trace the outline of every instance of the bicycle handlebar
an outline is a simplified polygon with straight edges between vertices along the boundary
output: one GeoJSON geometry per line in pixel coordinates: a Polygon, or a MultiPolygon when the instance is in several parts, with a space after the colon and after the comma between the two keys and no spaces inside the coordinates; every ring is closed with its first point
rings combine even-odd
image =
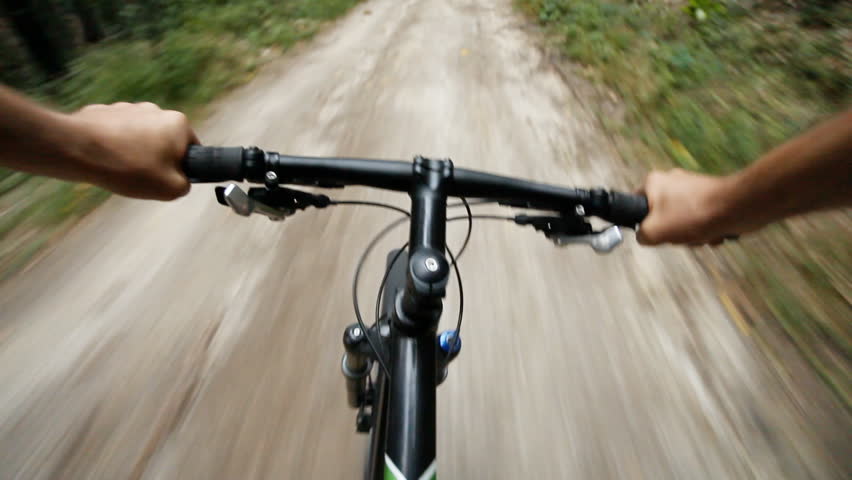
{"type": "Polygon", "coordinates": [[[243,147],[212,147],[196,145],[190,145],[184,157],[183,168],[186,175],[194,182],[218,182],[232,180],[242,181],[244,178],[243,147]]]}
{"type": "MultiPolygon", "coordinates": [[[[232,181],[245,181],[265,184],[267,172],[274,172],[278,183],[316,186],[331,188],[356,185],[406,192],[410,190],[415,175],[411,162],[346,158],[303,157],[283,155],[273,152],[266,152],[255,147],[216,147],[193,145],[188,148],[183,164],[185,172],[193,183],[232,181]]],[[[567,212],[582,206],[586,215],[593,215],[620,226],[635,228],[648,214],[647,200],[644,196],[600,189],[587,190],[561,187],[454,167],[447,185],[447,195],[489,199],[511,206],[567,212]]]]}

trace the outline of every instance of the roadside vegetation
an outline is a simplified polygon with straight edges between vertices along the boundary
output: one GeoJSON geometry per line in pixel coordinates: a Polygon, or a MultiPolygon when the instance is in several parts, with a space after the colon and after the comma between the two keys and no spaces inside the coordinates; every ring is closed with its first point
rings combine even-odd
{"type": "MultiPolygon", "coordinates": [[[[324,23],[343,14],[360,0],[28,0],[1,0],[0,7],[0,81],[64,110],[72,110],[89,103],[152,101],[168,108],[194,112],[223,92],[249,80],[265,60],[316,33],[324,23]]],[[[109,194],[91,186],[65,183],[0,169],[0,280],[27,264],[50,240],[105,199],[109,194]]]]}
{"type": "MultiPolygon", "coordinates": [[[[605,127],[628,139],[626,157],[646,160],[657,166],[675,166],[712,173],[728,173],[751,163],[762,153],[832,113],[849,107],[852,90],[852,2],[829,0],[770,0],[743,2],[711,0],[668,1],[586,0],[516,0],[517,5],[541,23],[553,47],[580,67],[581,73],[619,96],[625,109],[623,119],[602,118],[605,127]]],[[[699,254],[706,260],[712,257],[712,270],[728,303],[736,304],[742,317],[739,327],[754,333],[769,355],[784,363],[786,345],[792,345],[824,381],[849,412],[852,393],[852,249],[852,216],[848,210],[787,221],[729,247],[699,254]]]]}

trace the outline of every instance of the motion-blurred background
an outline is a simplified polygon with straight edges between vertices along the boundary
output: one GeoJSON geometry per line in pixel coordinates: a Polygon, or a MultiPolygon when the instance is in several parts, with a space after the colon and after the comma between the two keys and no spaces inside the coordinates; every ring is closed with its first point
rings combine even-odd
{"type": "MultiPolygon", "coordinates": [[[[342,0],[3,0],[0,4],[0,82],[67,111],[89,103],[150,101],[189,113],[208,143],[257,144],[294,153],[406,157],[421,151],[454,157],[457,163],[561,183],[637,185],[646,169],[676,166],[711,173],[731,173],[822,118],[849,106],[852,87],[852,3],[836,0],[721,1],[717,0],[431,0],[425,1],[342,0]],[[536,155],[510,160],[509,153],[536,155]]],[[[240,375],[239,355],[228,349],[198,362],[162,353],[198,349],[205,336],[229,335],[261,353],[244,368],[267,364],[272,377],[303,368],[297,361],[277,363],[274,347],[258,340],[271,333],[256,316],[283,315],[280,292],[297,290],[309,297],[318,293],[290,275],[277,276],[275,288],[239,289],[247,279],[235,280],[228,305],[199,310],[204,294],[150,297],[129,272],[169,258],[152,282],[174,275],[201,290],[192,275],[213,275],[204,266],[217,261],[230,265],[218,273],[295,268],[318,285],[346,285],[355,261],[343,254],[314,267],[274,264],[270,253],[242,258],[240,242],[227,243],[220,236],[248,234],[240,221],[213,207],[207,190],[170,207],[112,198],[100,189],[0,170],[0,370],[0,391],[0,478],[143,478],[357,478],[357,470],[335,469],[291,452],[297,448],[330,448],[338,431],[355,438],[353,417],[344,407],[342,379],[333,377],[340,331],[348,323],[345,288],[321,301],[337,304],[327,330],[301,333],[324,345],[322,381],[287,381],[291,388],[310,391],[299,411],[325,407],[340,424],[302,444],[304,432],[278,438],[260,426],[227,428],[162,413],[156,399],[186,382],[208,385],[192,375],[163,380],[155,369],[126,390],[115,383],[142,361],[207,369],[205,375],[240,375]],[[137,433],[133,402],[114,399],[129,390],[148,399],[150,423],[173,422],[165,431],[197,428],[179,449],[180,434],[137,433]],[[93,319],[140,307],[146,302],[162,304],[153,311],[136,311],[139,322],[156,316],[158,332],[116,329],[93,319]],[[90,321],[91,335],[74,355],[48,357],[63,342],[80,340],[79,325],[90,321]],[[208,318],[240,315],[241,322],[194,329],[189,321],[200,312],[208,318]],[[204,233],[185,239],[176,219],[197,219],[203,212],[218,215],[207,224],[184,223],[204,233]],[[180,325],[186,340],[167,345],[174,312],[190,317],[180,325]],[[107,300],[90,300],[66,284],[96,288],[107,300]],[[106,350],[97,338],[100,327],[121,339],[106,350]],[[97,264],[94,242],[114,257],[110,266],[97,264]],[[210,437],[240,436],[234,444],[206,445],[210,437]],[[231,460],[184,455],[208,448],[231,460]],[[109,371],[91,367],[92,361],[127,365],[109,371]],[[180,264],[198,242],[197,262],[180,264]],[[55,420],[64,408],[83,418],[55,420]],[[133,233],[161,231],[152,242],[133,233]],[[71,386],[56,379],[80,371],[71,386]],[[69,320],[48,335],[60,313],[69,320]]],[[[590,315],[609,304],[605,292],[613,277],[630,277],[635,261],[662,277],[635,277],[634,284],[683,276],[668,300],[656,300],[653,284],[626,301],[626,313],[648,306],[648,315],[727,323],[731,329],[709,341],[708,350],[744,349],[771,393],[785,397],[776,405],[754,397],[746,407],[726,399],[731,385],[713,376],[741,375],[733,370],[671,380],[671,399],[683,394],[686,403],[718,402],[731,432],[714,431],[712,443],[741,439],[741,466],[724,469],[725,446],[710,460],[694,453],[654,456],[656,466],[610,451],[611,426],[555,420],[553,437],[453,423],[454,446],[502,435],[506,454],[535,456],[513,444],[545,445],[539,464],[565,453],[561,438],[581,439],[586,466],[558,465],[540,472],[557,477],[604,478],[849,478],[852,338],[852,219],[848,210],[793,219],[719,249],[624,254],[621,267],[598,267],[593,258],[563,266],[593,273],[575,281],[602,294],[577,311],[590,315]],[[715,316],[692,315],[685,291],[701,291],[715,316]],[[700,401],[688,383],[712,382],[722,392],[700,401]],[[767,439],[767,448],[749,452],[749,435],[767,439]],[[782,414],[756,412],[777,407],[782,414]]],[[[657,450],[669,449],[660,438],[679,439],[679,426],[663,413],[631,406],[631,387],[609,391],[596,379],[619,372],[637,358],[625,353],[609,367],[579,368],[567,396],[575,405],[616,394],[627,419],[642,415],[659,428],[657,450]]],[[[476,393],[448,384],[452,402],[486,402],[496,423],[532,405],[557,417],[590,414],[558,407],[560,394],[542,389],[488,403],[509,387],[483,381],[476,393]]],[[[249,234],[274,238],[257,249],[303,244],[298,234],[367,228],[334,216],[328,223],[288,223],[287,238],[266,225],[247,227],[249,234]]],[[[447,478],[516,478],[534,468],[476,470],[486,453],[457,447],[446,463],[447,478]]],[[[549,303],[546,292],[530,297],[525,316],[561,317],[572,309],[549,303]]],[[[276,408],[276,398],[288,389],[232,400],[223,410],[276,408]]],[[[493,255],[511,255],[519,240],[488,229],[480,244],[493,255]]],[[[641,331],[641,314],[634,324],[579,328],[600,341],[641,331]]],[[[540,256],[517,262],[534,279],[559,275],[542,246],[540,256]]],[[[547,286],[515,284],[509,271],[491,286],[491,295],[508,297],[547,286]]],[[[462,354],[466,379],[480,375],[472,355],[503,357],[496,343],[462,354]]],[[[465,278],[498,278],[484,268],[495,259],[471,257],[465,278]]],[[[518,379],[547,367],[518,355],[518,379]]],[[[632,355],[650,358],[666,348],[665,341],[636,348],[632,355]]],[[[380,224],[354,237],[353,256],[380,224]]],[[[488,331],[470,327],[472,342],[489,343],[488,331]]],[[[467,405],[466,421],[474,422],[480,406],[467,405]]],[[[256,378],[241,385],[248,390],[271,379],[256,378]]],[[[579,346],[556,342],[553,355],[579,346]]],[[[205,395],[233,395],[224,386],[205,395]]],[[[691,350],[673,336],[671,348],[691,350]]],[[[224,418],[211,406],[208,419],[224,418]]],[[[542,319],[529,325],[555,327],[542,319]]],[[[507,334],[505,346],[521,341],[507,334]]],[[[203,410],[203,400],[185,400],[203,410]]],[[[309,256],[325,255],[317,246],[309,256]]]]}

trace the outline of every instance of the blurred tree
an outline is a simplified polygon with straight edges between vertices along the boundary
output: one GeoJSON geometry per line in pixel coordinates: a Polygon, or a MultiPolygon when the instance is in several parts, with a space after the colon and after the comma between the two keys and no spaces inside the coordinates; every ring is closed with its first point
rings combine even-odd
{"type": "Polygon", "coordinates": [[[0,17],[0,53],[0,82],[19,89],[26,89],[34,87],[43,81],[43,75],[37,71],[27,52],[6,22],[0,17]]]}
{"type": "Polygon", "coordinates": [[[30,53],[32,58],[49,77],[57,77],[67,73],[68,64],[73,56],[74,42],[63,11],[52,0],[0,0],[0,6],[9,20],[10,24],[30,53]]]}
{"type": "Polygon", "coordinates": [[[121,20],[121,0],[97,0],[97,4],[98,12],[109,30],[120,26],[121,20]]]}
{"type": "Polygon", "coordinates": [[[71,0],[71,5],[74,11],[81,20],[85,40],[89,43],[96,43],[102,40],[105,36],[104,29],[100,20],[97,9],[92,0],[71,0]]]}
{"type": "Polygon", "coordinates": [[[802,22],[805,26],[818,27],[829,27],[835,24],[839,21],[834,15],[834,8],[840,4],[840,0],[803,0],[799,8],[802,22]]]}
{"type": "Polygon", "coordinates": [[[164,34],[175,27],[176,16],[186,8],[185,2],[173,0],[145,0],[136,2],[128,2],[122,11],[122,15],[131,33],[139,38],[158,39],[164,34]]]}

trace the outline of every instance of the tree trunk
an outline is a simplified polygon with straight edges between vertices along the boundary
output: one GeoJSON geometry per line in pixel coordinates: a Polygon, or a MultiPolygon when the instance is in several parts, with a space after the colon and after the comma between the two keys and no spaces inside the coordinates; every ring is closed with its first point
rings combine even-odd
{"type": "Polygon", "coordinates": [[[26,47],[35,63],[50,77],[55,78],[67,73],[68,64],[73,56],[73,39],[62,11],[50,0],[0,0],[0,4],[5,12],[13,29],[26,47]]]}
{"type": "Polygon", "coordinates": [[[74,11],[80,19],[83,27],[84,37],[87,43],[96,43],[102,40],[105,36],[104,30],[98,17],[98,13],[91,0],[72,0],[71,3],[74,11]]]}
{"type": "Polygon", "coordinates": [[[0,18],[0,64],[0,82],[21,90],[31,88],[44,81],[44,77],[31,60],[29,55],[25,48],[4,19],[0,18]]]}
{"type": "Polygon", "coordinates": [[[106,30],[111,31],[121,30],[121,6],[119,0],[97,0],[98,11],[106,26],[106,30]]]}

